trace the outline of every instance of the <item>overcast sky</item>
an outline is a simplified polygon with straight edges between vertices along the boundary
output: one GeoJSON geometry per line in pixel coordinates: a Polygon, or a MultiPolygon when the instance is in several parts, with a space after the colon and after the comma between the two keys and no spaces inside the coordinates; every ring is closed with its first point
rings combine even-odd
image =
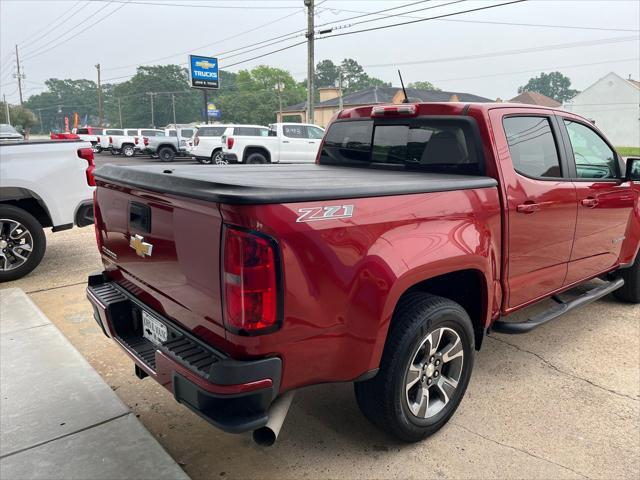
{"type": "MultiPolygon", "coordinates": [[[[396,70],[400,66],[406,83],[427,79],[444,90],[467,92],[491,98],[510,99],[518,93],[516,88],[541,71],[559,70],[570,77],[574,88],[583,89],[610,71],[636,79],[640,78],[640,1],[592,0],[531,0],[526,2],[391,28],[318,40],[315,52],[316,62],[327,58],[339,63],[345,57],[355,58],[373,76],[398,84],[396,70]],[[558,25],[563,28],[485,23],[481,22],[558,25]]],[[[186,63],[188,53],[217,55],[257,42],[307,28],[303,0],[103,0],[0,0],[0,90],[11,103],[18,99],[13,48],[19,44],[27,96],[43,91],[42,82],[49,78],[96,78],[95,63],[102,63],[103,79],[131,76],[138,64],[186,63]]],[[[399,0],[317,0],[316,25],[345,26],[333,33],[346,32],[504,3],[510,0],[425,1],[399,0]],[[403,16],[348,26],[374,17],[363,17],[343,22],[339,20],[384,9],[386,15],[407,13],[403,16]]],[[[262,64],[288,69],[299,81],[306,78],[306,45],[300,46],[231,67],[232,72],[262,64]]],[[[290,40],[243,53],[220,61],[221,67],[304,40],[304,36],[292,36],[290,40]]]]}

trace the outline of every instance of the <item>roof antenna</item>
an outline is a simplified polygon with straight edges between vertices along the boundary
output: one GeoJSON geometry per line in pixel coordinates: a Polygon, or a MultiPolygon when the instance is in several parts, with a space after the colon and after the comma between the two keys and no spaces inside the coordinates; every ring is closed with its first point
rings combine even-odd
{"type": "Polygon", "coordinates": [[[398,69],[398,73],[402,88],[404,95],[404,99],[402,103],[409,103],[409,99],[404,85],[403,79],[401,74],[400,69],[398,69]]]}

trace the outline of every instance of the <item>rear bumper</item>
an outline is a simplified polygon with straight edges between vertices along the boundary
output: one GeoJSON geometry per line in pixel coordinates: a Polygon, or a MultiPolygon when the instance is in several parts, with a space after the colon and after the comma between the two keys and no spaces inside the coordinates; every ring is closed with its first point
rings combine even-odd
{"type": "Polygon", "coordinates": [[[152,377],[171,392],[177,400],[218,428],[231,433],[238,433],[254,430],[265,425],[268,419],[267,410],[279,391],[282,366],[280,358],[274,357],[248,361],[235,360],[218,351],[142,303],[122,287],[108,280],[104,274],[95,274],[88,278],[87,297],[93,307],[95,320],[106,335],[116,341],[133,360],[140,371],[152,377]],[[168,340],[157,346],[142,336],[142,311],[146,311],[165,325],[168,332],[168,340]]]}

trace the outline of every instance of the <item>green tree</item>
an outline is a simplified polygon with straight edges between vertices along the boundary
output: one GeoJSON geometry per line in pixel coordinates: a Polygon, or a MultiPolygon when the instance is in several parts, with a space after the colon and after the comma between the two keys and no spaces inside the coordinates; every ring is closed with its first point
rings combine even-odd
{"type": "Polygon", "coordinates": [[[339,77],[339,67],[330,60],[326,59],[321,61],[316,65],[315,74],[315,84],[317,88],[326,87],[331,87],[335,86],[337,81],[339,77]]]}
{"type": "Polygon", "coordinates": [[[557,71],[547,74],[543,72],[540,76],[531,78],[525,85],[518,88],[518,93],[522,93],[528,91],[540,93],[554,99],[559,102],[563,102],[572,98],[580,92],[571,88],[571,82],[569,78],[557,71]]]}
{"type": "Polygon", "coordinates": [[[423,90],[426,90],[441,91],[441,89],[437,87],[434,86],[431,82],[427,81],[417,81],[408,84],[407,87],[412,88],[423,90]]]}
{"type": "Polygon", "coordinates": [[[343,60],[340,66],[343,78],[343,87],[345,94],[375,86],[391,86],[391,84],[374,77],[370,77],[359,63],[353,59],[348,58],[343,60]]]}
{"type": "Polygon", "coordinates": [[[6,116],[6,105],[4,102],[0,102],[0,123],[9,123],[19,130],[24,130],[28,132],[32,127],[38,124],[37,116],[29,109],[23,106],[19,106],[9,105],[9,109],[10,123],[6,116]]]}

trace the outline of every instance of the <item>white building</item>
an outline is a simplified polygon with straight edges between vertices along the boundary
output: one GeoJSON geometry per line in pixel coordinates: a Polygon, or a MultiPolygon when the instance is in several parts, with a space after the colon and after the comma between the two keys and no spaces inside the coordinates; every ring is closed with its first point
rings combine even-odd
{"type": "Polygon", "coordinates": [[[636,147],[640,146],[640,82],[631,79],[626,80],[616,74],[611,72],[574,97],[563,105],[564,109],[582,116],[594,122],[596,126],[602,130],[614,146],[631,146],[636,147]]]}

